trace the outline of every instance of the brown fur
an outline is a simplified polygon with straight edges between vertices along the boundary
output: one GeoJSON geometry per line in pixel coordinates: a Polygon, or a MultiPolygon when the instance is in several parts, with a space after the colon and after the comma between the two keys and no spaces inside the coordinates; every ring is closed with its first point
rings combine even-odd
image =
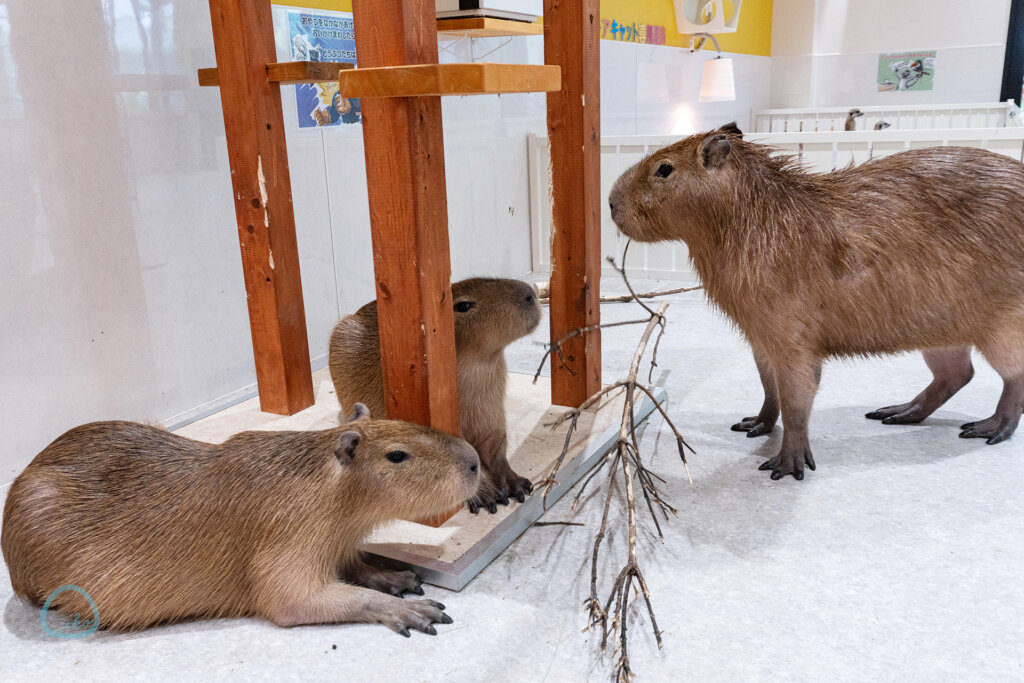
{"type": "MultiPolygon", "coordinates": [[[[258,615],[282,625],[346,621],[382,622],[400,631],[409,626],[423,630],[446,618],[431,601],[406,601],[339,581],[339,576],[394,593],[393,586],[415,591],[406,573],[388,572],[376,577],[358,558],[357,545],[375,526],[394,518],[437,514],[466,499],[477,488],[477,456],[465,441],[420,426],[385,420],[359,419],[342,427],[319,432],[244,432],[219,445],[197,442],[154,427],[128,422],[97,422],[71,429],[43,450],[13,483],[5,504],[1,544],[15,594],[39,606],[59,585],[77,584],[95,600],[103,628],[132,629],[188,618],[258,615]],[[385,457],[391,451],[405,451],[410,457],[396,464],[385,457]]],[[[68,590],[57,607],[63,612],[89,614],[85,601],[68,590]]]]}
{"type": "Polygon", "coordinates": [[[684,240],[710,299],[735,322],[752,346],[766,392],[761,414],[733,426],[753,436],[770,432],[781,410],[786,429],[780,454],[767,463],[776,478],[791,473],[802,479],[805,462],[813,470],[806,425],[824,358],[923,350],[936,380],[911,402],[881,409],[867,415],[891,423],[920,422],[971,378],[969,347],[977,347],[1004,379],[1004,392],[993,418],[964,426],[963,437],[979,436],[994,443],[1009,437],[1017,426],[1024,403],[1024,237],[1019,214],[1024,202],[1024,166],[1015,160],[979,149],[951,147],[911,150],[826,174],[807,173],[791,157],[774,155],[771,148],[744,140],[733,123],[717,131],[693,136],[654,153],[620,176],[610,195],[613,219],[625,235],[641,241],[684,240]]]}
{"type": "MultiPolygon", "coordinates": [[[[474,512],[481,506],[495,512],[497,503],[507,504],[510,495],[522,500],[532,489],[531,483],[513,471],[506,457],[505,393],[507,372],[503,349],[510,343],[530,333],[537,327],[540,317],[538,297],[532,285],[518,280],[474,278],[452,284],[461,435],[477,449],[488,476],[481,479],[481,489],[469,505],[474,512]],[[459,309],[471,303],[472,307],[465,311],[459,309]]],[[[385,413],[376,300],[341,320],[332,332],[329,350],[330,371],[343,413],[355,402],[365,403],[374,417],[383,417],[385,413]]]]}

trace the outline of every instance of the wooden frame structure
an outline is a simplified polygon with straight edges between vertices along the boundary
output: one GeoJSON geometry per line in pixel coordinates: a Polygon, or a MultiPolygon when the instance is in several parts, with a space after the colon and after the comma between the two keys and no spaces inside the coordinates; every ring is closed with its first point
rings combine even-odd
{"type": "MultiPolygon", "coordinates": [[[[345,96],[362,97],[363,125],[387,415],[459,434],[440,95],[548,91],[548,132],[551,143],[554,212],[553,257],[550,303],[552,340],[558,340],[574,328],[599,323],[600,241],[599,0],[544,0],[545,65],[438,64],[437,29],[473,35],[536,34],[537,26],[508,27],[492,20],[460,25],[436,21],[434,0],[353,0],[359,67],[276,62],[269,0],[209,0],[218,68],[199,70],[202,84],[220,85],[262,411],[292,414],[312,404],[313,397],[279,87],[280,82],[315,82],[334,68],[345,96]]],[[[565,344],[566,367],[552,359],[552,404],[575,407],[600,388],[600,332],[596,330],[565,344]]]]}

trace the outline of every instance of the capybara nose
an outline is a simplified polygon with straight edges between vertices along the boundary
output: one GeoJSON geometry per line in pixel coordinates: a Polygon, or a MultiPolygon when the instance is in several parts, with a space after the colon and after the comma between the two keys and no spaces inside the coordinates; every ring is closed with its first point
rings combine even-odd
{"type": "Polygon", "coordinates": [[[621,207],[621,198],[618,184],[611,189],[608,200],[609,208],[614,221],[616,218],[616,209],[621,207]]]}
{"type": "Polygon", "coordinates": [[[460,454],[471,475],[476,476],[479,470],[479,457],[477,452],[469,443],[464,443],[460,454]]]}
{"type": "Polygon", "coordinates": [[[520,282],[519,285],[520,293],[524,304],[529,307],[533,307],[537,299],[537,293],[534,285],[526,282],[520,282]]]}

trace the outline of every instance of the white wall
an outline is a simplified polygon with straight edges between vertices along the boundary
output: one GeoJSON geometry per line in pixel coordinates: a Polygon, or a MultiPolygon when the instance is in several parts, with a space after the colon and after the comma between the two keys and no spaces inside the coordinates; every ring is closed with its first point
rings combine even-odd
{"type": "Polygon", "coordinates": [[[903,0],[774,0],[773,8],[771,107],[852,106],[932,103],[993,102],[998,101],[1008,21],[1010,0],[903,0]],[[878,92],[875,84],[879,52],[936,50],[936,75],[932,91],[878,92]]]}
{"type": "Polygon", "coordinates": [[[768,107],[771,59],[767,57],[724,53],[725,57],[732,58],[737,99],[731,102],[697,102],[705,62],[717,53],[707,50],[690,53],[689,49],[603,40],[601,44],[601,132],[603,136],[667,134],[685,135],[717,127],[731,121],[737,121],[741,128],[748,124],[750,109],[768,107]]]}

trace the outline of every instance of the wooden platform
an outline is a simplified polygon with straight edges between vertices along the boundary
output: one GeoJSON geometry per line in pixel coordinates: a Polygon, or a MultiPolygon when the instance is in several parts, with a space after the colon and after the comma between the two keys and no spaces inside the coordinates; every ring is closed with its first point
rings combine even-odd
{"type": "MultiPolygon", "coordinates": [[[[457,591],[465,586],[524,531],[544,514],[542,496],[536,492],[523,504],[502,505],[494,516],[484,511],[474,515],[463,509],[437,529],[400,520],[377,531],[364,545],[364,549],[374,555],[411,566],[426,582],[457,591]]],[[[530,376],[512,373],[509,378],[506,406],[509,424],[509,459],[514,468],[536,484],[547,476],[564,443],[566,426],[553,430],[545,426],[567,409],[550,405],[550,380],[542,377],[535,386],[530,376]]],[[[314,374],[316,404],[289,417],[260,413],[258,400],[254,398],[176,430],[180,435],[215,443],[245,430],[280,430],[323,429],[337,426],[339,408],[326,369],[314,374]]],[[[577,482],[610,448],[617,435],[623,399],[621,394],[610,399],[598,409],[583,416],[558,479],[559,484],[546,498],[549,508],[577,482]]],[[[655,410],[653,403],[646,399],[637,402],[634,419],[638,422],[655,410]]],[[[659,388],[655,393],[660,403],[666,400],[665,391],[659,388]]]]}
{"type": "Polygon", "coordinates": [[[557,91],[562,83],[560,66],[474,62],[470,63],[427,64],[358,68],[339,73],[340,92],[346,97],[410,97],[545,92],[557,91]]]}
{"type": "Polygon", "coordinates": [[[437,30],[440,37],[447,38],[456,38],[467,37],[474,38],[516,36],[534,36],[543,35],[543,24],[484,17],[471,17],[467,18],[437,19],[437,30]]]}

